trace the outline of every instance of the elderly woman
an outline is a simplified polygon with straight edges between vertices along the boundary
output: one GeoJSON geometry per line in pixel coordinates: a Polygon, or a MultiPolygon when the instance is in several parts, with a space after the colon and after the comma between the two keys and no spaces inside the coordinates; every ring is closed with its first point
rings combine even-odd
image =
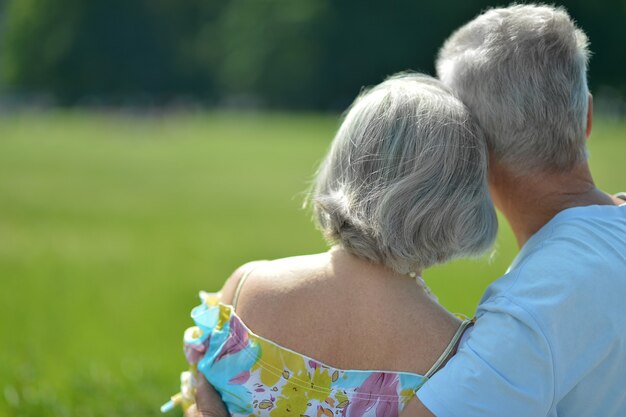
{"type": "Polygon", "coordinates": [[[351,106],[318,173],[309,200],[322,233],[334,246],[326,253],[247,263],[235,271],[226,283],[218,299],[210,296],[192,314],[198,328],[187,340],[188,358],[218,391],[232,416],[289,416],[397,416],[423,383],[446,362],[469,321],[462,321],[442,308],[430,293],[420,276],[424,269],[454,258],[479,255],[492,245],[498,224],[486,184],[487,156],[484,138],[464,105],[434,78],[416,74],[400,74],[361,94],[351,106]]]}

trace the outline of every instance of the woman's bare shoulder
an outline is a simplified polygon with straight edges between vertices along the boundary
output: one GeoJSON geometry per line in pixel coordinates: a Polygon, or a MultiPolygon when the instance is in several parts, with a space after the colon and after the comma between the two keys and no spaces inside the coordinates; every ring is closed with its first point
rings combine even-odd
{"type": "Polygon", "coordinates": [[[231,304],[243,275],[249,274],[240,291],[240,298],[246,298],[249,302],[253,298],[264,297],[271,293],[273,301],[277,301],[277,297],[289,290],[294,290],[309,279],[320,275],[320,271],[324,269],[326,253],[319,254],[289,257],[272,260],[258,260],[249,262],[238,267],[226,281],[222,289],[222,303],[231,304]]]}
{"type": "Polygon", "coordinates": [[[427,370],[442,352],[458,326],[458,320],[433,303],[414,281],[385,275],[381,268],[358,261],[353,263],[339,262],[330,253],[277,259],[272,261],[248,263],[237,269],[224,287],[224,302],[231,302],[240,278],[248,272],[248,276],[241,288],[236,308],[238,314],[252,331],[291,349],[340,368],[401,370],[417,372],[427,370]],[[381,350],[390,354],[381,356],[381,350]]]}
{"type": "Polygon", "coordinates": [[[238,267],[229,277],[225,282],[222,288],[221,293],[221,301],[226,304],[231,304],[233,300],[236,290],[240,280],[245,273],[252,270],[257,266],[266,261],[256,260],[244,264],[238,267]]]}

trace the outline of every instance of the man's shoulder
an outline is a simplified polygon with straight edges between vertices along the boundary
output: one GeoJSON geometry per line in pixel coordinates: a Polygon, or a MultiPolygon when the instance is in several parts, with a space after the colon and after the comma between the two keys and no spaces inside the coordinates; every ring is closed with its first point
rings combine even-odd
{"type": "Polygon", "coordinates": [[[532,237],[524,246],[508,271],[520,276],[536,275],[540,277],[552,278],[554,274],[562,276],[564,272],[573,277],[584,274],[601,266],[622,267],[626,260],[623,255],[626,251],[626,207],[606,206],[589,206],[569,209],[558,214],[532,237]]]}
{"type": "Polygon", "coordinates": [[[501,309],[509,303],[512,308],[521,308],[537,319],[538,324],[546,328],[552,328],[556,321],[569,317],[582,315],[588,310],[596,310],[598,305],[604,305],[607,313],[626,314],[626,310],[616,294],[626,294],[626,207],[609,207],[593,206],[565,212],[537,233],[524,247],[506,274],[490,285],[484,295],[477,314],[488,310],[489,306],[497,302],[501,309]]]}

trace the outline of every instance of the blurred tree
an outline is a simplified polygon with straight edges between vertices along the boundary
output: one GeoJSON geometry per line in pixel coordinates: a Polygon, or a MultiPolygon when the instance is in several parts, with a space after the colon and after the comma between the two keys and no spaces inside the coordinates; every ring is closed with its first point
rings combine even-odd
{"type": "Polygon", "coordinates": [[[147,11],[155,23],[160,29],[157,35],[159,44],[168,51],[172,59],[169,63],[173,71],[171,83],[176,86],[176,93],[204,99],[217,96],[215,75],[220,65],[220,58],[217,53],[220,46],[221,35],[217,29],[217,22],[228,2],[227,0],[187,0],[180,2],[169,0],[153,0],[146,3],[147,11]]]}
{"type": "Polygon", "coordinates": [[[329,75],[321,73],[324,57],[324,49],[327,45],[329,0],[231,0],[218,21],[216,30],[221,37],[221,42],[217,45],[219,57],[217,77],[223,93],[227,96],[254,96],[263,98],[267,105],[286,105],[300,107],[319,107],[323,102],[324,79],[329,75]]]}
{"type": "Polygon", "coordinates": [[[624,69],[626,65],[626,1],[622,0],[570,0],[562,2],[577,21],[578,25],[586,32],[589,37],[592,54],[590,62],[590,84],[592,89],[604,86],[612,86],[620,91],[626,100],[626,77],[624,77],[624,69]]]}
{"type": "Polygon", "coordinates": [[[387,76],[399,71],[412,70],[434,74],[433,61],[439,46],[449,33],[476,10],[470,5],[471,1],[455,1],[455,13],[450,13],[450,2],[421,2],[405,0],[389,0],[382,8],[378,2],[357,0],[341,0],[333,3],[330,41],[326,46],[327,58],[323,71],[329,75],[329,94],[324,101],[334,107],[343,108],[349,104],[362,86],[378,83],[387,76]]]}
{"type": "Polygon", "coordinates": [[[72,103],[81,98],[90,96],[120,98],[127,95],[164,94],[175,91],[172,52],[159,42],[159,28],[146,12],[141,1],[112,0],[16,0],[8,3],[4,42],[4,74],[9,84],[25,91],[41,91],[55,95],[63,103],[72,103]]]}
{"type": "MultiPolygon", "coordinates": [[[[362,0],[171,0],[7,0],[0,46],[3,82],[17,92],[51,93],[66,104],[79,103],[90,97],[118,102],[130,97],[164,101],[180,96],[211,102],[251,103],[292,108],[344,109],[363,86],[377,83],[391,73],[411,69],[434,74],[433,61],[442,42],[456,28],[496,2],[492,0],[454,0],[434,2],[420,2],[413,0],[390,0],[384,3],[362,0]]],[[[562,0],[564,4],[590,37],[594,54],[591,61],[590,82],[592,88],[605,85],[614,86],[626,96],[626,81],[621,72],[626,64],[626,0],[562,0]]]]}

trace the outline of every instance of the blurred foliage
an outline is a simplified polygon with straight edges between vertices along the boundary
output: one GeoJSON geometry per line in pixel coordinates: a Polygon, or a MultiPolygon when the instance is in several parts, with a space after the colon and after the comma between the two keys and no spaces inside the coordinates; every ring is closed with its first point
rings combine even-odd
{"type": "MultiPolygon", "coordinates": [[[[453,30],[486,8],[503,4],[489,0],[457,0],[430,2],[391,0],[383,3],[358,0],[188,0],[180,2],[163,0],[7,0],[3,9],[1,60],[4,88],[17,94],[49,94],[64,104],[78,104],[100,100],[114,104],[127,99],[163,102],[182,97],[208,103],[224,102],[297,108],[344,109],[362,86],[377,83],[391,73],[408,69],[433,73],[433,60],[440,45],[453,30]]],[[[593,53],[590,78],[592,88],[609,85],[626,95],[626,82],[621,74],[626,61],[626,2],[622,0],[567,0],[556,3],[564,4],[591,39],[593,53]]]]}

